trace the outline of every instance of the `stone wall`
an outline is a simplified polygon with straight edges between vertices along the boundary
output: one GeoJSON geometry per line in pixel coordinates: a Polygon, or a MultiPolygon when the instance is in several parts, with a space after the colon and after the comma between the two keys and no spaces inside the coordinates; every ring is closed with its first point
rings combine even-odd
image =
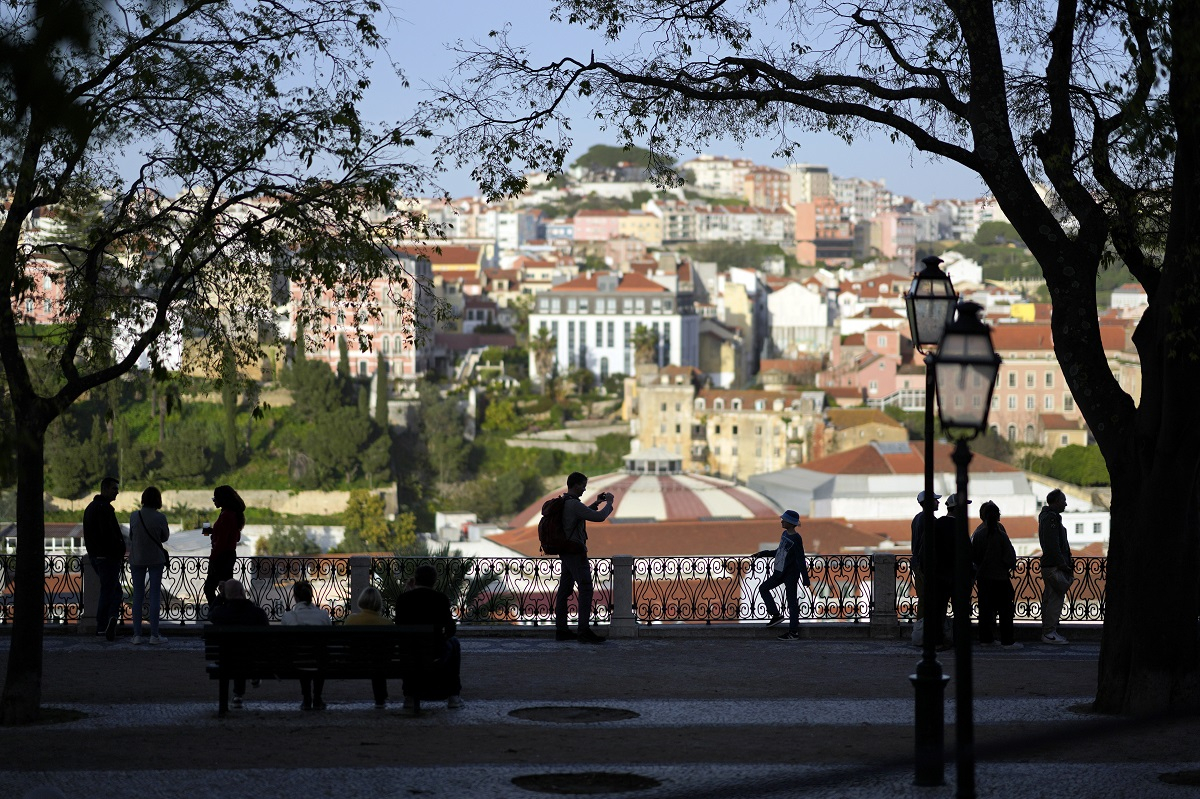
{"type": "MultiPolygon", "coordinates": [[[[342,513],[345,509],[349,495],[348,491],[299,491],[245,490],[238,492],[249,507],[267,509],[283,514],[296,515],[333,515],[342,513]]],[[[202,509],[213,508],[211,489],[199,490],[167,490],[162,492],[164,509],[185,505],[189,507],[202,509]]],[[[140,496],[144,486],[124,487],[114,503],[117,512],[131,512],[139,507],[140,496]]],[[[76,500],[58,498],[47,495],[45,503],[46,510],[67,510],[81,513],[91,500],[92,495],[76,500]]],[[[395,496],[395,485],[389,485],[376,488],[375,493],[382,493],[386,496],[395,496]]]]}

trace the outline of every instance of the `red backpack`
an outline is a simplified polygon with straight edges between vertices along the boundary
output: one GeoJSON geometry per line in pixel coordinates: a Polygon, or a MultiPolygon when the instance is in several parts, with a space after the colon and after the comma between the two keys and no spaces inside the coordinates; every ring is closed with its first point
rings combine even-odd
{"type": "Polygon", "coordinates": [[[567,539],[563,523],[563,514],[567,494],[547,500],[542,507],[542,516],[538,525],[538,532],[541,551],[547,555],[575,554],[584,551],[578,543],[567,539]]]}

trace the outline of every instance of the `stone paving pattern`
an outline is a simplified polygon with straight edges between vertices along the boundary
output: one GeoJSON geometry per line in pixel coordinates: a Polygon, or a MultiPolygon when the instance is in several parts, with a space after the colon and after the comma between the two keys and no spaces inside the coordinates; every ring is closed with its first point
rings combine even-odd
{"type": "MultiPolygon", "coordinates": [[[[55,787],[68,799],[121,796],[222,799],[226,797],[538,797],[511,782],[521,775],[572,772],[632,773],[655,779],[660,785],[644,790],[590,795],[633,797],[953,797],[955,764],[947,762],[945,787],[912,787],[912,673],[921,653],[900,640],[774,640],[775,630],[742,628],[732,636],[645,637],[589,646],[534,637],[463,637],[463,710],[450,710],[439,704],[414,719],[395,702],[385,711],[374,710],[365,681],[332,681],[325,686],[326,712],[302,713],[295,682],[266,681],[247,695],[246,706],[222,721],[216,717],[216,683],[206,677],[200,638],[176,633],[164,647],[132,646],[126,638],[111,644],[76,635],[47,635],[42,704],[86,713],[77,721],[1,730],[0,797],[18,799],[36,787],[55,787]],[[562,706],[633,710],[635,719],[586,723],[555,723],[514,718],[513,709],[562,706]]],[[[1180,797],[1200,795],[1200,787],[1167,784],[1159,775],[1200,770],[1200,722],[1191,718],[1135,722],[1087,713],[1097,668],[1099,644],[1079,638],[1066,648],[1028,642],[1022,651],[975,649],[974,670],[978,795],[982,797],[1180,797]]],[[[946,742],[952,759],[954,679],[946,690],[946,742]]],[[[953,652],[938,655],[947,674],[953,676],[953,652]]],[[[0,654],[7,654],[8,640],[0,635],[0,654]]]]}

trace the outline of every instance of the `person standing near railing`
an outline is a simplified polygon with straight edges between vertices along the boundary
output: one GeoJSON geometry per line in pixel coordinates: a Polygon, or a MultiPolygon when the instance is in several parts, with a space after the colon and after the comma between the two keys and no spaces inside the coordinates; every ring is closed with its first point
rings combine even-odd
{"type": "Polygon", "coordinates": [[[141,507],[131,515],[129,524],[130,536],[130,552],[129,559],[133,586],[132,595],[133,636],[132,643],[138,645],[147,642],[153,645],[164,644],[166,640],[159,632],[161,606],[161,584],[168,557],[162,544],[170,538],[169,526],[165,515],[161,512],[162,500],[160,491],[153,485],[143,491],[141,498],[141,507]],[[150,635],[148,639],[142,636],[142,605],[148,598],[150,635]]]}
{"type": "Polygon", "coordinates": [[[979,514],[983,523],[976,528],[971,539],[971,557],[977,571],[979,610],[978,630],[980,646],[995,645],[995,633],[998,618],[999,645],[1007,649],[1019,649],[1023,646],[1015,641],[1014,632],[1015,594],[1010,572],[1016,567],[1016,553],[1004,527],[1000,522],[1001,512],[996,502],[988,501],[981,505],[979,514]]]}
{"type": "Polygon", "coordinates": [[[807,589],[810,584],[802,538],[796,529],[801,525],[799,514],[793,510],[786,510],[780,517],[782,531],[779,545],[776,549],[759,551],[754,557],[774,557],[773,574],[758,588],[770,617],[767,627],[779,625],[784,620],[770,591],[783,584],[789,613],[789,631],[778,636],[778,640],[789,641],[800,640],[799,625],[798,583],[802,581],[807,589]]]}
{"type": "Polygon", "coordinates": [[[101,481],[100,491],[85,509],[82,523],[85,547],[91,564],[97,575],[99,583],[99,594],[96,607],[97,635],[104,635],[107,641],[114,641],[122,598],[120,582],[126,551],[126,544],[112,504],[119,492],[119,483],[115,478],[107,477],[101,481]]]}
{"type": "Polygon", "coordinates": [[[222,582],[232,578],[236,561],[236,547],[241,537],[241,532],[245,525],[245,503],[234,489],[228,485],[222,485],[214,489],[213,504],[222,511],[211,529],[211,550],[208,563],[208,572],[203,589],[210,608],[216,604],[218,588],[222,582]]]}
{"type": "MultiPolygon", "coordinates": [[[[911,545],[912,555],[909,562],[917,603],[912,635],[912,645],[919,647],[923,645],[926,605],[930,598],[926,587],[924,538],[926,509],[924,509],[926,494],[924,489],[917,494],[917,502],[923,509],[913,517],[911,524],[911,545]]],[[[932,511],[935,516],[941,495],[933,493],[931,500],[933,506],[932,511]]]]}
{"type": "Polygon", "coordinates": [[[1066,593],[1073,579],[1073,560],[1067,537],[1067,532],[1061,516],[1067,505],[1065,494],[1057,488],[1047,494],[1046,503],[1039,516],[1038,530],[1039,542],[1042,550],[1041,568],[1044,585],[1042,596],[1041,642],[1049,644],[1064,645],[1069,643],[1056,629],[1061,616],[1066,593]]]}
{"type": "Polygon", "coordinates": [[[580,499],[587,488],[588,477],[580,472],[573,472],[568,477],[562,520],[563,530],[567,541],[577,545],[578,551],[560,553],[561,575],[556,595],[555,611],[556,623],[556,640],[577,640],[582,643],[594,644],[603,643],[606,639],[595,634],[589,627],[594,590],[592,576],[586,548],[587,542],[586,521],[602,522],[613,512],[614,498],[611,493],[601,492],[590,506],[585,506],[580,499]],[[568,627],[568,606],[570,594],[578,585],[578,635],[571,633],[568,627]]]}

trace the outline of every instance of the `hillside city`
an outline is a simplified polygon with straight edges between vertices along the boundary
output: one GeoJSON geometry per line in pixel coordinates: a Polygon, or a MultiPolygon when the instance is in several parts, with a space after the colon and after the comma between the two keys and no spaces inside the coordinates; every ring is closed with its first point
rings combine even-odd
{"type": "MultiPolygon", "coordinates": [[[[881,181],[834,175],[826,165],[792,164],[779,168],[708,154],[677,165],[681,188],[656,187],[628,152],[596,146],[562,176],[529,175],[529,189],[517,199],[491,203],[478,198],[417,200],[418,213],[445,237],[427,244],[399,243],[394,253],[412,277],[408,285],[375,284],[370,312],[346,318],[352,301],[337,289],[314,298],[287,284],[262,287],[278,299],[278,326],[259,336],[265,356],[254,368],[220,375],[192,356],[185,332],[168,338],[156,353],[173,377],[146,369],[90,395],[53,427],[48,442],[48,548],[77,550],[78,515],[102,475],[115,473],[123,482],[125,508],[150,481],[163,487],[172,523],[185,530],[200,526],[211,484],[233,483],[252,505],[247,536],[260,553],[391,551],[446,545],[474,554],[537,554],[537,509],[573,469],[592,475],[589,492],[612,491],[618,499],[613,521],[591,532],[594,554],[692,555],[748,553],[772,538],[782,508],[799,511],[810,553],[907,551],[923,470],[924,367],[910,340],[903,296],[922,257],[938,255],[961,297],[983,306],[1002,365],[989,419],[991,433],[977,442],[971,493],[997,502],[1020,555],[1037,551],[1036,516],[1047,491],[1061,487],[1072,499],[1067,526],[1080,552],[1107,553],[1107,474],[1054,355],[1045,291],[1036,265],[997,205],[985,198],[922,201],[892,193],[881,181]],[[329,335],[320,339],[292,321],[315,302],[324,310],[329,335]],[[450,310],[444,323],[432,317],[436,303],[450,310]],[[327,498],[295,503],[296,491],[327,498]]],[[[1116,268],[1098,288],[1105,354],[1123,387],[1137,398],[1139,363],[1129,339],[1147,295],[1116,268]]],[[[19,304],[29,325],[54,325],[62,289],[51,254],[32,264],[36,279],[19,304]]],[[[934,455],[939,493],[954,491],[948,443],[934,455]]],[[[24,232],[32,247],[60,221],[43,217],[24,232]]],[[[0,547],[16,546],[10,529],[0,547]]]]}

